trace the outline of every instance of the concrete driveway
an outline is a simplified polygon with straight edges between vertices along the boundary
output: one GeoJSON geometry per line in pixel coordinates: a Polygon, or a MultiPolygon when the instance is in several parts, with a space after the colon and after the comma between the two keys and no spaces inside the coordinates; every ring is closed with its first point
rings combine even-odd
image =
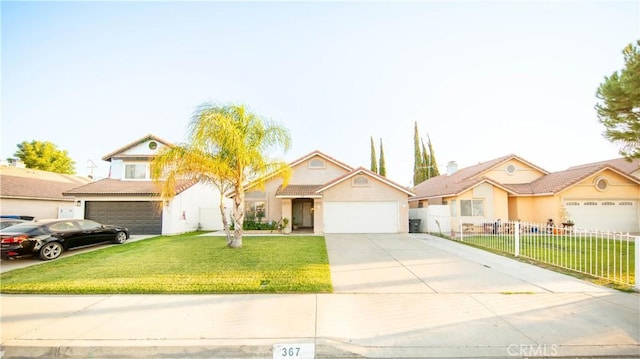
{"type": "Polygon", "coordinates": [[[525,293],[573,292],[611,292],[609,289],[531,265],[516,261],[443,239],[423,234],[326,234],[326,239],[335,293],[504,293],[508,294],[525,293]]]}

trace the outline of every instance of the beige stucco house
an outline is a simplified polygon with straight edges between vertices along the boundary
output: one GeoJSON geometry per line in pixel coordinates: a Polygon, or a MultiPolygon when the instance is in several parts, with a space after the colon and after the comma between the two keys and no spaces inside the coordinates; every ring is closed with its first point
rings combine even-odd
{"type": "Polygon", "coordinates": [[[448,205],[452,230],[459,228],[460,224],[475,218],[490,220],[520,220],[525,222],[544,223],[551,219],[558,224],[571,220],[577,228],[638,233],[640,229],[640,160],[628,161],[622,158],[576,166],[563,171],[551,173],[515,155],[509,155],[458,170],[450,169],[447,174],[432,178],[415,186],[414,191],[416,196],[409,199],[411,208],[422,208],[432,205],[448,205]]]}
{"type": "Polygon", "coordinates": [[[292,175],[287,186],[282,186],[283,180],[274,176],[267,177],[263,188],[247,186],[245,198],[245,209],[247,217],[267,221],[280,221],[283,217],[289,220],[288,227],[284,230],[302,230],[315,233],[408,233],[408,198],[413,196],[413,192],[365,168],[353,168],[319,151],[315,151],[290,163],[292,175]]]}

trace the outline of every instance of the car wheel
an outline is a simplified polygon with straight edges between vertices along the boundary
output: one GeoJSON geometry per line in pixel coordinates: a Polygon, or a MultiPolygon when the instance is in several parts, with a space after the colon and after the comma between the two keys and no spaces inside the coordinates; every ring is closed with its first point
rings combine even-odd
{"type": "Polygon", "coordinates": [[[120,231],[116,233],[113,243],[118,244],[122,244],[126,242],[128,238],[125,232],[120,231]]]}
{"type": "Polygon", "coordinates": [[[63,251],[63,245],[58,242],[49,242],[42,247],[39,252],[39,258],[42,260],[51,260],[55,259],[59,257],[63,251]]]}

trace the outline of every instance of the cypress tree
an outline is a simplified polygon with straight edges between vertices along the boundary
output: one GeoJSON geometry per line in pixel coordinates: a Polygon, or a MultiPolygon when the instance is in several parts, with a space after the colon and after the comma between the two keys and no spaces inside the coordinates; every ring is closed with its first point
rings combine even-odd
{"type": "Polygon", "coordinates": [[[424,176],[423,167],[423,158],[420,147],[420,139],[418,129],[417,122],[415,122],[414,129],[414,171],[413,182],[414,186],[424,181],[425,180],[424,176]]]}
{"type": "Polygon", "coordinates": [[[383,148],[382,139],[380,139],[380,150],[379,169],[379,174],[382,176],[386,177],[386,165],[384,156],[384,152],[383,148]]]}
{"type": "Polygon", "coordinates": [[[432,144],[430,140],[430,138],[428,134],[427,133],[428,142],[428,146],[431,170],[431,177],[436,177],[440,175],[432,144]]]}
{"type": "Polygon", "coordinates": [[[378,173],[377,161],[374,143],[372,136],[370,138],[370,145],[371,159],[370,170],[373,172],[378,173]]]}

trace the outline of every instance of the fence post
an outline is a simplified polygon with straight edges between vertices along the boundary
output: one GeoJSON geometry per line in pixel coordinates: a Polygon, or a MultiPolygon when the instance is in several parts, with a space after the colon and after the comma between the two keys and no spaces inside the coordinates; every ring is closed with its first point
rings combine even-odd
{"type": "Polygon", "coordinates": [[[640,272],[640,236],[635,236],[634,238],[635,260],[635,266],[634,271],[635,269],[634,278],[634,288],[638,291],[640,291],[640,278],[639,280],[640,272]]]}
{"type": "Polygon", "coordinates": [[[515,242],[515,254],[514,252],[515,257],[519,257],[520,251],[520,222],[515,222],[514,230],[515,234],[514,238],[515,242]]]}

